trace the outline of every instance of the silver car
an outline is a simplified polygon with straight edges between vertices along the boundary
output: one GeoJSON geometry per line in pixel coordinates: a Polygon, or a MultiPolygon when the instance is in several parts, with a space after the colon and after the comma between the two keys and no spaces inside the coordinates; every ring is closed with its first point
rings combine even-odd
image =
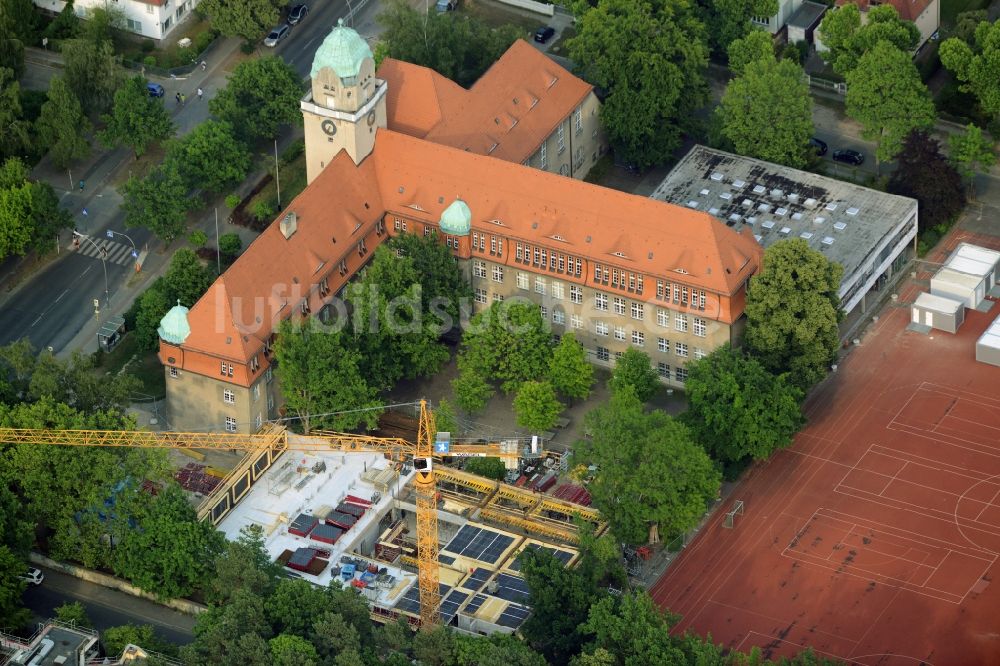
{"type": "Polygon", "coordinates": [[[264,45],[268,47],[274,47],[288,35],[290,31],[290,25],[284,24],[274,28],[264,40],[264,45]]]}

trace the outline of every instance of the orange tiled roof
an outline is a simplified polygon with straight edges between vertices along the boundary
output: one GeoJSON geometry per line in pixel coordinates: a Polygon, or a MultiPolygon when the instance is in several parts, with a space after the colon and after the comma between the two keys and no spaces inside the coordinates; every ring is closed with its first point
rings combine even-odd
{"type": "MultiPolygon", "coordinates": [[[[902,20],[915,21],[934,0],[881,0],[885,4],[892,4],[902,20]]],[[[836,5],[841,6],[848,3],[857,4],[862,12],[866,12],[869,8],[869,0],[837,0],[836,5]]]]}
{"type": "Polygon", "coordinates": [[[388,127],[393,130],[465,150],[514,162],[522,162],[533,154],[539,146],[583,101],[592,90],[592,86],[578,78],[523,40],[517,40],[470,89],[466,90],[430,69],[387,58],[379,68],[378,77],[388,81],[390,93],[387,106],[388,127]]]}
{"type": "Polygon", "coordinates": [[[383,129],[377,131],[374,152],[357,167],[345,151],[337,155],[313,183],[287,207],[298,215],[297,232],[286,241],[277,221],[269,226],[188,313],[192,332],[183,347],[237,359],[247,359],[259,350],[277,322],[296,308],[308,290],[346,254],[352,254],[359,230],[369,230],[384,213],[395,213],[437,224],[443,210],[458,196],[467,203],[473,213],[472,228],[536,243],[598,263],[607,263],[653,276],[674,276],[692,286],[727,295],[736,292],[759,265],[763,251],[750,234],[737,234],[709,214],[639,196],[624,193],[383,129]]]}

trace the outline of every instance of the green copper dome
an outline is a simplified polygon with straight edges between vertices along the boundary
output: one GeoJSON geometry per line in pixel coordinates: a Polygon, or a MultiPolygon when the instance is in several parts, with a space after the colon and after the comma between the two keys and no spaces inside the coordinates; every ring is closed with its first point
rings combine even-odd
{"type": "Polygon", "coordinates": [[[466,203],[460,199],[455,199],[442,213],[440,220],[440,227],[442,232],[448,234],[456,236],[466,236],[470,233],[471,225],[471,211],[466,203]]]}
{"type": "Polygon", "coordinates": [[[191,330],[188,321],[187,316],[189,309],[181,305],[178,300],[178,304],[169,310],[167,314],[162,318],[158,330],[158,334],[160,338],[169,343],[174,344],[182,344],[190,334],[191,330]]]}
{"type": "Polygon", "coordinates": [[[337,26],[328,35],[315,53],[311,71],[311,76],[315,78],[323,67],[330,67],[342,80],[358,76],[361,64],[365,58],[373,58],[372,51],[364,39],[354,29],[343,26],[343,19],[339,19],[337,26]]]}

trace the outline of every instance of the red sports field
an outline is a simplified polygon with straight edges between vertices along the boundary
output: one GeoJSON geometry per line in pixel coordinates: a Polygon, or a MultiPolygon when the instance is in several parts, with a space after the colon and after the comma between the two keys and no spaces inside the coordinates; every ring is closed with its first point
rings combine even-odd
{"type": "MultiPolygon", "coordinates": [[[[789,655],[809,645],[818,653],[860,664],[1000,664],[1000,583],[992,585],[1000,552],[1000,368],[974,362],[975,340],[1000,311],[996,305],[989,314],[966,310],[966,320],[957,335],[936,331],[923,335],[906,331],[912,302],[921,289],[909,282],[900,288],[900,306],[886,308],[855,350],[806,404],[809,424],[790,449],[755,467],[651,591],[658,604],[684,616],[676,630],[711,634],[715,641],[744,651],[758,645],[771,656],[789,655]],[[737,498],[745,502],[745,512],[730,530],[722,526],[723,514],[737,498]]],[[[962,240],[1000,248],[1000,239],[951,236],[949,247],[962,240]]]]}

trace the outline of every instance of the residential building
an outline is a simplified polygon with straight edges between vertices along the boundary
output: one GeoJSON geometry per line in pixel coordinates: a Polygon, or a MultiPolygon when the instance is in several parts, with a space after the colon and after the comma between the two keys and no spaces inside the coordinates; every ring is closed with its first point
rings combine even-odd
{"type": "Polygon", "coordinates": [[[731,230],[707,213],[603,188],[507,160],[388,129],[386,107],[397,91],[374,73],[372,53],[356,32],[342,25],[335,28],[315,56],[313,86],[302,100],[310,184],[189,310],[181,303],[167,314],[160,327],[160,358],[167,374],[168,419],[174,429],[250,432],[277,415],[283,401],[273,373],[274,330],[283,318],[313,316],[327,322],[345,313],[337,295],[387,238],[400,233],[436,234],[450,249],[473,285],[477,310],[504,298],[522,297],[541,306],[556,336],[572,330],[596,364],[609,365],[631,344],[649,353],[664,382],[682,387],[687,375],[686,363],[724,344],[739,341],[747,281],[759,268],[762,250],[751,234],[731,230]]]}
{"type": "MultiPolygon", "coordinates": [[[[867,23],[867,12],[869,8],[883,4],[891,4],[897,11],[901,19],[912,21],[920,31],[920,38],[915,48],[914,53],[922,47],[938,30],[940,26],[940,0],[837,0],[836,5],[841,7],[849,2],[858,6],[861,12],[861,18],[862,24],[867,23]]],[[[817,32],[816,47],[818,51],[829,50],[822,43],[817,32]]]]}
{"type": "MultiPolygon", "coordinates": [[[[156,40],[166,39],[174,29],[201,0],[76,0],[73,4],[75,13],[82,18],[86,18],[91,10],[97,8],[111,8],[119,10],[125,15],[125,29],[136,34],[156,40]]],[[[54,14],[61,12],[67,3],[63,0],[34,0],[35,5],[54,14]]]]}
{"type": "Polygon", "coordinates": [[[0,633],[0,663],[24,666],[51,666],[55,665],[76,666],[86,666],[95,662],[99,655],[98,634],[95,630],[53,620],[38,624],[38,629],[32,637],[26,638],[0,633]]]}
{"type": "Polygon", "coordinates": [[[696,145],[671,171],[653,193],[652,198],[707,212],[733,229],[750,233],[765,247],[788,238],[803,238],[811,246],[844,268],[839,294],[849,324],[867,311],[870,297],[893,279],[912,256],[911,243],[915,242],[918,225],[918,205],[915,199],[885,193],[843,181],[755,159],[696,145]]]}
{"type": "Polygon", "coordinates": [[[778,0],[778,10],[773,16],[751,16],[750,19],[752,25],[767,31],[773,35],[776,35],[784,29],[789,20],[799,9],[804,0],[778,0]]]}

